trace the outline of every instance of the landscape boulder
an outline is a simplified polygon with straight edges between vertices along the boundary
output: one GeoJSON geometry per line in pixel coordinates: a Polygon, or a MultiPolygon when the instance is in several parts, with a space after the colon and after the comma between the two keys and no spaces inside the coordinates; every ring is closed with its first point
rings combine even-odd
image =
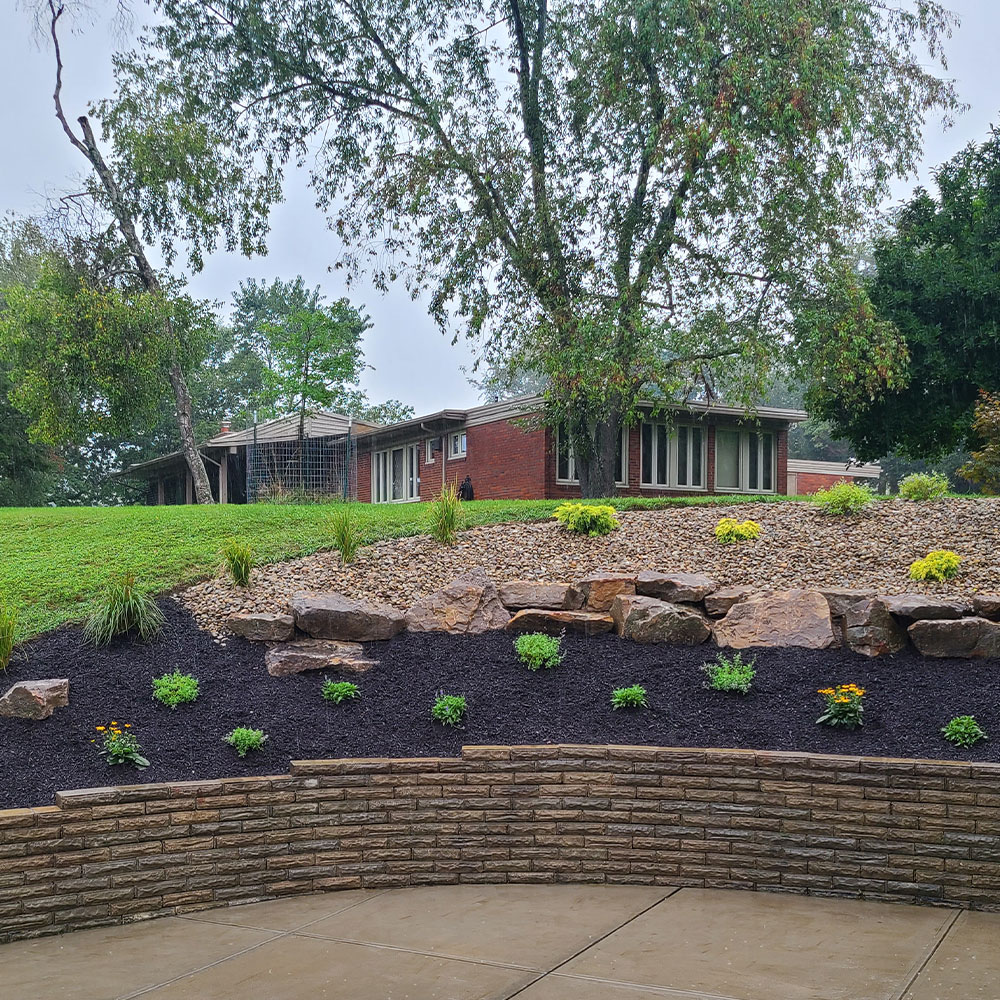
{"type": "Polygon", "coordinates": [[[581,633],[588,636],[612,631],[615,626],[611,614],[575,610],[525,609],[517,612],[506,625],[507,630],[520,633],[542,633],[550,635],[558,635],[564,631],[581,633]]]}
{"type": "Polygon", "coordinates": [[[13,717],[35,720],[42,720],[52,715],[55,708],[67,706],[69,702],[69,679],[42,679],[17,682],[9,688],[0,700],[0,716],[13,717]]]}
{"type": "Polygon", "coordinates": [[[638,595],[647,596],[674,603],[697,603],[718,589],[718,584],[706,575],[685,572],[667,573],[655,571],[642,571],[637,575],[635,588],[638,595]]]}
{"type": "Polygon", "coordinates": [[[912,621],[919,620],[959,619],[972,612],[972,605],[969,600],[962,598],[947,598],[919,593],[908,593],[900,595],[879,596],[890,612],[900,618],[912,621]]]}
{"type": "Polygon", "coordinates": [[[605,612],[609,611],[616,597],[634,595],[636,591],[636,575],[605,572],[597,573],[577,582],[576,586],[583,596],[583,608],[590,611],[605,612]]]}
{"type": "Polygon", "coordinates": [[[499,599],[497,589],[484,570],[478,567],[458,577],[442,589],[419,600],[405,613],[405,625],[408,630],[420,632],[445,632],[455,634],[477,634],[504,628],[510,620],[510,615],[499,599]]]}
{"type": "Polygon", "coordinates": [[[733,605],[725,617],[715,623],[714,627],[717,645],[736,648],[759,647],[796,647],[820,649],[827,648],[836,643],[828,603],[822,592],[811,590],[795,589],[757,594],[733,605]]]}
{"type": "Polygon", "coordinates": [[[829,605],[831,616],[835,619],[844,618],[850,608],[862,601],[875,596],[871,591],[846,588],[835,588],[821,591],[829,605]]]}
{"type": "Polygon", "coordinates": [[[254,641],[286,641],[292,639],[295,633],[295,621],[291,614],[256,613],[234,613],[228,619],[229,630],[235,635],[254,641]]]}
{"type": "Polygon", "coordinates": [[[333,640],[307,639],[272,646],[265,652],[265,664],[269,674],[273,676],[281,676],[313,670],[335,670],[361,674],[376,665],[379,661],[366,658],[360,644],[333,640]]]}
{"type": "Polygon", "coordinates": [[[1000,594],[992,593],[994,594],[977,594],[972,597],[972,607],[974,615],[987,618],[994,620],[1000,620],[1000,594]]]}
{"type": "Polygon", "coordinates": [[[712,630],[705,618],[691,608],[646,596],[617,596],[610,611],[618,634],[624,638],[641,643],[656,643],[665,642],[688,645],[700,644],[710,638],[712,630]]]}
{"type": "Polygon", "coordinates": [[[571,584],[567,583],[517,580],[501,584],[498,589],[500,602],[507,608],[516,610],[528,608],[566,610],[575,610],[581,608],[583,603],[583,595],[571,584]]]}
{"type": "Polygon", "coordinates": [[[898,652],[907,645],[907,635],[890,613],[881,599],[870,597],[854,603],[847,608],[844,618],[844,641],[848,648],[854,652],[874,657],[898,652]]]}
{"type": "Polygon", "coordinates": [[[707,614],[713,617],[720,617],[727,614],[733,605],[747,599],[750,595],[759,592],[755,587],[741,585],[718,589],[704,598],[704,606],[707,614]]]}
{"type": "Polygon", "coordinates": [[[908,634],[916,649],[924,656],[939,658],[967,658],[1000,657],[1000,624],[980,617],[957,619],[920,619],[908,627],[908,634]]]}
{"type": "Polygon", "coordinates": [[[311,637],[349,641],[368,641],[385,640],[393,637],[405,628],[404,614],[389,605],[356,600],[339,593],[314,594],[298,593],[292,598],[291,607],[297,628],[311,637]]]}

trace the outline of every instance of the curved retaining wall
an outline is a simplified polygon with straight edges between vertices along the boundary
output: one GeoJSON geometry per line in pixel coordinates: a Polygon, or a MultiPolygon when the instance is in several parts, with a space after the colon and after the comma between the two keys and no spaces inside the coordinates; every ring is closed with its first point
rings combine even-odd
{"type": "Polygon", "coordinates": [[[0,941],[319,890],[478,882],[602,882],[751,888],[1000,909],[1000,766],[746,751],[552,745],[512,747],[466,747],[458,759],[293,761],[291,775],[58,792],[54,807],[0,811],[0,941]]]}

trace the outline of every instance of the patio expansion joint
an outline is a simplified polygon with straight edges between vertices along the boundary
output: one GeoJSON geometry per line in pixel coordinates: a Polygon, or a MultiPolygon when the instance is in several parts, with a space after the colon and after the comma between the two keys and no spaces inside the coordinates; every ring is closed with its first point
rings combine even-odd
{"type": "Polygon", "coordinates": [[[959,919],[966,910],[958,909],[953,912],[950,918],[945,924],[934,945],[930,947],[922,960],[905,983],[901,991],[893,996],[892,1000],[903,1000],[919,978],[921,974],[927,967],[950,933],[959,919]]]}

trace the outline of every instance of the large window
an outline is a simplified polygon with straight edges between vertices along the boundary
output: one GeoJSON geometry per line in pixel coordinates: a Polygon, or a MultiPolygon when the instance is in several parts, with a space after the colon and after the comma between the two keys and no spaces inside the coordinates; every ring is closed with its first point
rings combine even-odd
{"type": "MultiPolygon", "coordinates": [[[[574,452],[568,436],[563,427],[558,427],[556,433],[556,480],[561,483],[572,484],[578,483],[579,479],[577,472],[574,452]]],[[[627,471],[628,429],[623,427],[619,436],[616,457],[616,486],[623,487],[627,485],[627,471]]]]}
{"type": "Polygon", "coordinates": [[[775,456],[774,433],[766,431],[746,431],[718,428],[716,432],[716,489],[749,492],[775,492],[775,456]]]}
{"type": "Polygon", "coordinates": [[[398,502],[419,499],[419,465],[420,445],[408,445],[373,453],[372,496],[373,502],[398,502]]]}
{"type": "Polygon", "coordinates": [[[698,425],[682,425],[670,426],[664,423],[643,422],[640,430],[641,452],[641,485],[646,487],[705,490],[705,455],[706,439],[704,428],[698,425]]]}

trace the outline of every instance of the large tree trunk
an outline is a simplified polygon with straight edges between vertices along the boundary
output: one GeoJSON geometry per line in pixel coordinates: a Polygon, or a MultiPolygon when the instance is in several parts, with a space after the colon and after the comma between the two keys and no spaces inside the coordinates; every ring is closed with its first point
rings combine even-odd
{"type": "Polygon", "coordinates": [[[599,421],[589,429],[586,437],[574,441],[577,474],[579,479],[582,498],[606,498],[614,495],[618,468],[617,458],[621,431],[620,419],[616,413],[612,413],[606,418],[599,421]]]}

